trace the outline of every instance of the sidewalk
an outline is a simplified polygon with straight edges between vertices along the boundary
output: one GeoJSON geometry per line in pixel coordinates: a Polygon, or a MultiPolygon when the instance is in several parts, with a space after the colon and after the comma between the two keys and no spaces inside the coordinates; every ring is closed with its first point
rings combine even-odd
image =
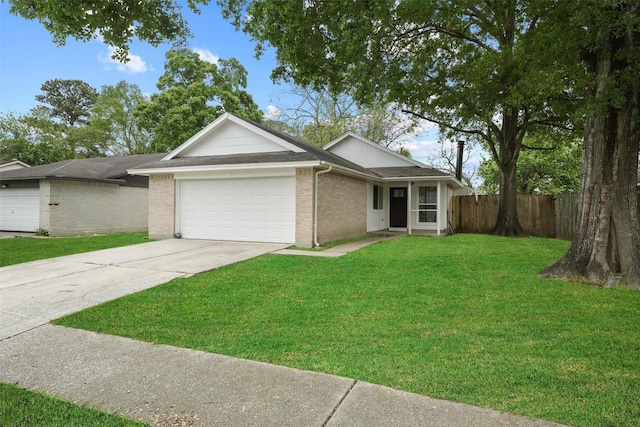
{"type": "MultiPolygon", "coordinates": [[[[202,241],[161,241],[2,268],[1,305],[28,319],[16,323],[0,339],[0,381],[43,392],[105,411],[143,420],[157,426],[309,426],[313,427],[442,426],[506,426],[529,427],[556,426],[552,423],[396,390],[356,380],[164,345],[156,345],[124,338],[46,324],[57,313],[69,312],[157,284],[161,278],[152,275],[170,274],[164,281],[218,267],[265,253],[292,253],[274,246],[202,241]]],[[[339,256],[389,237],[378,237],[340,246],[320,252],[298,251],[307,256],[339,256]]]]}
{"type": "Polygon", "coordinates": [[[482,427],[505,426],[532,427],[554,426],[555,424],[401,391],[350,379],[169,346],[150,344],[129,339],[51,325],[45,325],[0,342],[0,381],[15,384],[27,389],[36,388],[47,393],[106,411],[125,415],[163,426],[181,425],[192,426],[273,426],[358,427],[473,426],[482,427]]]}
{"type": "Polygon", "coordinates": [[[293,255],[319,257],[329,257],[334,258],[343,256],[351,252],[376,243],[401,237],[406,234],[400,234],[400,233],[396,235],[392,235],[376,236],[360,240],[321,250],[307,250],[283,249],[272,252],[273,254],[284,255],[293,255]]]}

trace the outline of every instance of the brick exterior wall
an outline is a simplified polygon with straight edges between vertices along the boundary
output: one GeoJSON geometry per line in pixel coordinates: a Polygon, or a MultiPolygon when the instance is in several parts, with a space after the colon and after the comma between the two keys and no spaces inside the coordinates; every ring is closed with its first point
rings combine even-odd
{"type": "Polygon", "coordinates": [[[314,178],[315,170],[312,168],[302,168],[296,170],[296,246],[303,247],[313,247],[313,226],[314,204],[314,178]]]}
{"type": "Polygon", "coordinates": [[[331,172],[319,175],[318,202],[318,242],[322,243],[359,236],[366,233],[367,217],[367,181],[360,179],[331,172]]]}
{"type": "Polygon", "coordinates": [[[149,217],[148,221],[149,231],[149,237],[157,239],[166,238],[171,238],[175,235],[176,189],[176,185],[173,174],[158,174],[149,176],[149,188],[148,207],[149,217]]]}
{"type": "Polygon", "coordinates": [[[53,236],[62,236],[147,231],[148,209],[148,192],[147,188],[122,187],[117,184],[94,182],[57,180],[41,180],[40,191],[40,227],[46,229],[53,236]]]}

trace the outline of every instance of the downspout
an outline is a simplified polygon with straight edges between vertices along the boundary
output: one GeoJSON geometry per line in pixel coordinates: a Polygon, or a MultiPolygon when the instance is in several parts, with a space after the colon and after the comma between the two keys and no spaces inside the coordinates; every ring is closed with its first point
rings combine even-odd
{"type": "Polygon", "coordinates": [[[412,190],[412,182],[408,181],[407,190],[408,188],[407,201],[408,206],[407,209],[407,234],[410,235],[412,234],[412,217],[413,219],[412,210],[412,202],[411,198],[412,190]]]}
{"type": "Polygon", "coordinates": [[[441,183],[442,182],[438,181],[436,186],[437,192],[437,201],[436,208],[437,206],[436,217],[436,224],[437,230],[436,232],[437,236],[441,236],[441,214],[442,210],[441,195],[441,183]]]}
{"type": "Polygon", "coordinates": [[[313,238],[313,242],[316,248],[321,245],[318,242],[318,182],[318,178],[320,174],[331,172],[332,168],[332,165],[329,165],[328,169],[319,171],[315,173],[315,180],[314,203],[314,213],[313,238]]]}

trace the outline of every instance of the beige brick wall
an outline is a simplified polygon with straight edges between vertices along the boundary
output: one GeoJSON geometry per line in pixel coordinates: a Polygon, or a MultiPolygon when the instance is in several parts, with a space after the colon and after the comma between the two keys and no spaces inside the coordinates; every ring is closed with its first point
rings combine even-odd
{"type": "Polygon", "coordinates": [[[175,233],[175,224],[176,200],[175,196],[176,190],[176,185],[173,174],[158,174],[149,176],[149,211],[149,218],[148,222],[149,226],[149,238],[172,238],[175,233]]]}
{"type": "Polygon", "coordinates": [[[95,182],[56,180],[41,180],[40,226],[48,231],[53,236],[60,236],[142,231],[147,231],[148,206],[147,201],[149,191],[145,188],[123,187],[116,184],[95,182]]]}
{"type": "Polygon", "coordinates": [[[318,202],[318,242],[322,243],[359,236],[366,233],[367,215],[366,209],[367,203],[367,184],[364,180],[331,172],[319,175],[318,202]]]}
{"type": "Polygon", "coordinates": [[[315,172],[313,168],[301,168],[296,170],[296,246],[305,247],[309,247],[313,246],[313,226],[314,204],[314,174],[315,172]]]}
{"type": "Polygon", "coordinates": [[[39,227],[46,230],[50,230],[51,226],[50,219],[50,209],[49,204],[52,196],[57,196],[57,188],[54,188],[54,195],[52,192],[51,180],[40,180],[39,186],[40,188],[39,218],[39,227]]]}

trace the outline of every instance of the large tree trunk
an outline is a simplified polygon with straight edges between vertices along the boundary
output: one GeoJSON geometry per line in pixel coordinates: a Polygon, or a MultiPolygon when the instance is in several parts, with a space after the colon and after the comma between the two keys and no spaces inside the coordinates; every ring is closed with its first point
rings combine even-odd
{"type": "Polygon", "coordinates": [[[517,161],[519,156],[521,145],[521,132],[518,132],[519,111],[516,108],[511,111],[503,115],[502,138],[500,145],[499,157],[497,160],[499,171],[498,217],[491,234],[505,236],[521,236],[525,235],[524,231],[519,222],[517,212],[517,161]]]}
{"type": "Polygon", "coordinates": [[[557,263],[542,270],[542,277],[587,277],[594,285],[613,286],[622,282],[640,291],[640,227],[636,186],[637,178],[639,140],[638,83],[637,64],[623,62],[621,52],[631,52],[633,56],[640,47],[636,34],[622,34],[617,37],[610,36],[595,52],[589,54],[589,69],[597,78],[597,84],[591,96],[594,103],[602,102],[609,93],[612,79],[623,75],[622,70],[635,72],[631,83],[618,85],[623,89],[624,102],[614,105],[612,101],[607,108],[598,109],[588,117],[585,130],[582,163],[581,188],[581,215],[577,232],[566,255],[557,263]]]}

